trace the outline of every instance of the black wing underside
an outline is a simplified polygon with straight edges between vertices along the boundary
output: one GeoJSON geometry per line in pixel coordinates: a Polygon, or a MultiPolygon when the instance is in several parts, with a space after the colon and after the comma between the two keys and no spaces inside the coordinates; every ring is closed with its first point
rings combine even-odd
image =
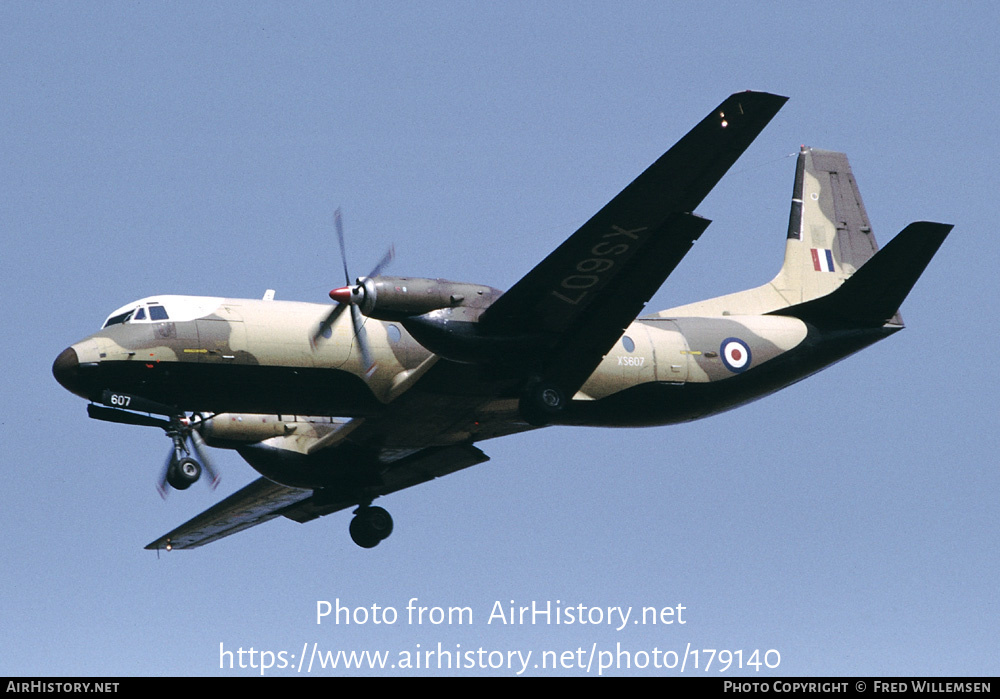
{"type": "Polygon", "coordinates": [[[488,456],[472,445],[457,445],[448,447],[433,447],[417,451],[379,469],[374,479],[362,484],[350,483],[319,490],[306,489],[280,485],[262,477],[146,546],[149,550],[195,548],[281,516],[301,523],[355,506],[359,503],[411,487],[489,460],[488,456]]]}
{"type": "Polygon", "coordinates": [[[550,338],[543,373],[570,393],[578,389],[710,223],[692,213],[783,105],[786,97],[757,92],[743,92],[730,96],[546,258],[485,311],[479,321],[485,333],[497,335],[535,335],[550,338]]]}
{"type": "Polygon", "coordinates": [[[312,496],[312,490],[293,488],[277,484],[265,478],[258,479],[145,547],[147,549],[180,549],[197,547],[270,520],[280,515],[283,509],[312,496]]]}

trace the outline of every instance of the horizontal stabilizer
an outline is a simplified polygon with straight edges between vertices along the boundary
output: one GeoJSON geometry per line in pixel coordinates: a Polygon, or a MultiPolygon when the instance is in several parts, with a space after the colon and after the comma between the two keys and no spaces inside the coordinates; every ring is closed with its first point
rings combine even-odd
{"type": "Polygon", "coordinates": [[[927,222],[917,222],[909,225],[870,259],[838,288],[826,296],[771,312],[775,315],[793,316],[814,324],[845,323],[853,325],[881,326],[893,318],[902,303],[952,228],[950,224],[927,222]]]}

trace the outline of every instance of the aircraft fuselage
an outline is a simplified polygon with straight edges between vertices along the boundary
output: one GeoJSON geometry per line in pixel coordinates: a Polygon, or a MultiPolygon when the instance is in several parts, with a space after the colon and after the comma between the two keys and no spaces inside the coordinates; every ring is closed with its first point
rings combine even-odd
{"type": "MultiPolygon", "coordinates": [[[[377,415],[409,379],[439,360],[415,341],[400,323],[367,319],[365,327],[376,362],[374,372],[366,377],[352,326],[346,319],[333,325],[331,338],[314,348],[308,339],[329,306],[302,302],[161,295],[132,303],[135,309],[161,304],[169,315],[167,320],[131,320],[112,324],[67,349],[56,362],[55,375],[66,388],[91,401],[100,401],[105,391],[134,395],[190,412],[357,416],[377,415]]],[[[889,334],[893,328],[823,334],[797,318],[772,314],[718,317],[647,317],[633,322],[574,397],[560,423],[596,426],[645,426],[689,421],[740,405],[792,383],[889,334]]]]}

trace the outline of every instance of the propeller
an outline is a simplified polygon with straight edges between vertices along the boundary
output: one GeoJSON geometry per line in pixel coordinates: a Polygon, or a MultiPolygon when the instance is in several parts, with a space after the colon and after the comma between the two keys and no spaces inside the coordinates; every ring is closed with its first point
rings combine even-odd
{"type": "Polygon", "coordinates": [[[358,306],[364,295],[363,279],[377,277],[384,268],[388,266],[394,258],[394,248],[390,247],[370,273],[365,277],[358,278],[352,287],[347,264],[344,233],[341,209],[338,207],[334,214],[334,220],[342,261],[346,285],[329,292],[329,296],[336,304],[320,324],[311,338],[311,344],[315,349],[347,307],[350,307],[354,334],[358,341],[365,375],[370,377],[376,367],[367,339],[364,326],[364,316],[358,306]]]}
{"type": "Polygon", "coordinates": [[[157,484],[157,489],[162,498],[166,499],[168,491],[167,484],[177,489],[185,489],[199,479],[202,469],[208,475],[210,487],[214,490],[220,481],[220,476],[208,457],[203,439],[196,428],[205,420],[200,414],[195,414],[197,421],[184,417],[176,417],[171,419],[168,426],[164,428],[168,436],[174,441],[157,484]]]}

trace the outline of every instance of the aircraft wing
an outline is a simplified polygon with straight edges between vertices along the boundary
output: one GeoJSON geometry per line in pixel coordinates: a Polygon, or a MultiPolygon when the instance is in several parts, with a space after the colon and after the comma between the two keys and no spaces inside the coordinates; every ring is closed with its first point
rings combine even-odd
{"type": "Polygon", "coordinates": [[[693,214],[694,210],[784,104],[786,97],[750,91],[731,95],[561,245],[486,310],[478,321],[485,333],[499,335],[534,335],[548,339],[544,374],[572,392],[581,386],[609,349],[684,256],[710,222],[693,214]]]}
{"type": "Polygon", "coordinates": [[[270,520],[281,514],[282,510],[313,495],[313,490],[286,487],[261,477],[187,522],[147,545],[145,549],[180,549],[197,547],[270,520]]]}
{"type": "MultiPolygon", "coordinates": [[[[372,463],[351,473],[347,477],[320,490],[298,488],[280,485],[262,477],[146,546],[148,550],[195,548],[281,516],[301,523],[355,506],[361,501],[369,500],[428,481],[488,460],[488,456],[471,444],[433,447],[392,455],[384,453],[383,458],[392,460],[378,468],[372,463]]],[[[330,448],[311,455],[285,453],[281,458],[296,460],[299,465],[316,466],[337,458],[337,448],[330,448]]],[[[271,447],[241,449],[241,455],[249,461],[272,458],[283,449],[271,447]]],[[[351,451],[351,460],[357,455],[351,451]]]]}

